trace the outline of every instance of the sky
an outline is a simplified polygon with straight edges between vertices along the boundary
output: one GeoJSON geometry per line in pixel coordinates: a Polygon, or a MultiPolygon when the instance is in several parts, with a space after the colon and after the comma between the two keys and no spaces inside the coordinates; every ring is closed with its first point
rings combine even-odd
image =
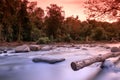
{"type": "Polygon", "coordinates": [[[65,12],[65,17],[74,16],[75,18],[78,14],[80,20],[82,21],[86,20],[86,16],[84,12],[83,1],[85,0],[28,0],[31,1],[37,1],[38,2],[37,5],[43,9],[46,10],[46,7],[50,5],[51,4],[57,4],[59,6],[63,7],[63,9],[65,12]]]}

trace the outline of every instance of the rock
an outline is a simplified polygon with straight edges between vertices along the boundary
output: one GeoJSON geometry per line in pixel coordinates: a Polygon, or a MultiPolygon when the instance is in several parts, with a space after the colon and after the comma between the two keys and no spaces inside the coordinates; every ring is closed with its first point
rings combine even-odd
{"type": "Polygon", "coordinates": [[[60,62],[65,61],[65,58],[59,58],[47,57],[40,57],[38,58],[33,58],[32,61],[36,63],[39,62],[44,62],[48,63],[53,64],[60,62]]]}
{"type": "Polygon", "coordinates": [[[4,50],[3,53],[7,53],[7,50],[4,50]]]}
{"type": "Polygon", "coordinates": [[[2,52],[4,51],[0,51],[0,54],[4,53],[2,52]]]}
{"type": "Polygon", "coordinates": [[[31,45],[29,46],[31,51],[38,51],[42,48],[38,45],[31,45]]]}
{"type": "Polygon", "coordinates": [[[66,45],[58,45],[55,47],[66,47],[66,45]]]}
{"type": "Polygon", "coordinates": [[[109,49],[112,47],[107,46],[104,48],[109,49]]]}
{"type": "Polygon", "coordinates": [[[113,69],[115,67],[113,62],[109,61],[111,60],[108,60],[104,61],[104,62],[101,67],[103,69],[108,69],[106,70],[110,69],[113,69]]]}
{"type": "Polygon", "coordinates": [[[75,44],[71,44],[70,47],[76,47],[76,45],[75,44]]]}
{"type": "Polygon", "coordinates": [[[0,47],[0,51],[4,51],[3,52],[5,51],[9,49],[6,47],[0,47]]]}
{"type": "Polygon", "coordinates": [[[82,48],[82,50],[89,50],[86,48],[82,48]]]}
{"type": "Polygon", "coordinates": [[[99,47],[103,48],[105,46],[101,45],[99,47]]]}
{"type": "Polygon", "coordinates": [[[116,47],[112,47],[111,50],[111,52],[120,52],[120,48],[116,47]]]}
{"type": "Polygon", "coordinates": [[[29,52],[30,50],[30,49],[28,45],[21,45],[23,46],[19,46],[15,48],[15,52],[17,53],[24,52],[29,52]]]}
{"type": "Polygon", "coordinates": [[[80,46],[76,46],[78,47],[75,47],[75,49],[80,49],[80,46]]]}
{"type": "Polygon", "coordinates": [[[104,72],[120,72],[120,67],[117,67],[115,63],[110,60],[105,60],[101,67],[102,68],[104,72]]]}
{"type": "Polygon", "coordinates": [[[92,44],[90,44],[90,47],[96,47],[98,45],[92,44]]]}
{"type": "Polygon", "coordinates": [[[48,51],[53,49],[53,47],[51,46],[45,46],[40,49],[43,51],[48,51]]]}

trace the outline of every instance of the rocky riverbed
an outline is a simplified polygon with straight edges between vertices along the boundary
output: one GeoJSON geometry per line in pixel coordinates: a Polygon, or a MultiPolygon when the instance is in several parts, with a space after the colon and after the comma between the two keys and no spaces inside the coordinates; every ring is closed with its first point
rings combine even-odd
{"type": "MultiPolygon", "coordinates": [[[[84,68],[78,71],[74,71],[72,70],[70,65],[72,61],[80,60],[100,54],[103,54],[111,52],[111,47],[115,46],[118,47],[120,46],[120,44],[118,43],[116,44],[85,44],[63,45],[46,45],[42,46],[39,50],[35,51],[36,49],[35,50],[16,53],[15,50],[15,48],[9,48],[11,49],[6,48],[4,49],[8,51],[5,54],[4,52],[0,54],[0,80],[85,80],[88,75],[89,77],[91,73],[95,72],[95,70],[98,65],[97,65],[98,63],[92,65],[84,68]],[[43,63],[45,62],[36,63],[32,62],[32,59],[36,57],[40,57],[43,56],[58,58],[65,58],[65,61],[59,63],[53,64],[43,63]]],[[[119,70],[116,74],[114,71],[112,71],[107,73],[103,72],[102,74],[104,73],[106,75],[115,75],[115,76],[119,75],[119,70]]],[[[96,80],[103,80],[104,77],[105,79],[105,76],[101,75],[97,77],[96,80]]],[[[117,77],[117,79],[106,79],[109,80],[120,80],[120,78],[117,77]]],[[[111,76],[107,77],[110,78],[111,76]]]]}

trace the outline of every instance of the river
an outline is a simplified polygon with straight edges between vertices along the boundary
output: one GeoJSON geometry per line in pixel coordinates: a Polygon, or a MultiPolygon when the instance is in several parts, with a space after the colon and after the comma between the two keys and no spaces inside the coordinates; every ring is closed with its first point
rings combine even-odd
{"type": "Polygon", "coordinates": [[[77,45],[76,46],[81,48],[71,47],[56,47],[55,49],[48,51],[40,51],[24,53],[10,53],[13,51],[8,51],[8,53],[0,55],[0,80],[82,80],[81,76],[82,77],[86,77],[87,73],[88,75],[94,71],[94,68],[91,67],[91,70],[90,67],[76,71],[74,71],[72,70],[70,65],[72,61],[74,61],[87,58],[93,56],[93,55],[102,54],[109,52],[111,51],[102,46],[104,45],[99,45],[92,47],[86,44],[86,45],[81,44],[83,45],[77,45]],[[32,60],[34,57],[38,57],[41,56],[48,56],[65,58],[66,60],[63,62],[58,63],[54,64],[42,63],[36,63],[32,62],[32,60]]]}

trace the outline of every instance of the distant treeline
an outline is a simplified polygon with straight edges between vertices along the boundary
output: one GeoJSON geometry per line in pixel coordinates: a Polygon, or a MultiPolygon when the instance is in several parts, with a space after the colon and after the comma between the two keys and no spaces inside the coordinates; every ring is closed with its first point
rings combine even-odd
{"type": "Polygon", "coordinates": [[[36,41],[40,39],[45,40],[43,39],[48,39],[51,41],[61,42],[78,41],[103,41],[120,40],[120,21],[112,23],[105,22],[101,22],[93,20],[80,21],[78,17],[73,17],[73,16],[65,18],[64,14],[66,13],[61,9],[63,8],[56,5],[57,4],[52,4],[45,9],[47,10],[44,10],[39,7],[37,7],[37,2],[30,2],[27,0],[0,0],[0,41],[8,42],[17,41],[36,41]]]}

